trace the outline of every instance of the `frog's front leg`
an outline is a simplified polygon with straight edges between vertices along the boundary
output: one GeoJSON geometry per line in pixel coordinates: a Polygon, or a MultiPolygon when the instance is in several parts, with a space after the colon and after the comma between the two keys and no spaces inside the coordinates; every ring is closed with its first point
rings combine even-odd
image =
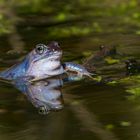
{"type": "Polygon", "coordinates": [[[33,82],[37,82],[48,78],[52,76],[46,75],[45,75],[41,77],[35,77],[28,81],[32,83],[33,82]]]}
{"type": "Polygon", "coordinates": [[[91,78],[92,78],[92,75],[96,75],[97,74],[93,74],[87,71],[85,67],[79,64],[78,64],[71,62],[66,62],[62,64],[65,71],[66,72],[76,72],[79,77],[83,77],[83,75],[85,75],[91,78]]]}

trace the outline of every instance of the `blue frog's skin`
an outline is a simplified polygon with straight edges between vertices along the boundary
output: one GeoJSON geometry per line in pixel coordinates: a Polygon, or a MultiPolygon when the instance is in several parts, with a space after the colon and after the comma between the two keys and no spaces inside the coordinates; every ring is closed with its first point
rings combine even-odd
{"type": "Polygon", "coordinates": [[[64,84],[75,81],[79,80],[79,76],[71,73],[71,74],[67,75],[69,76],[63,75],[57,76],[33,82],[33,83],[23,78],[22,77],[12,81],[12,84],[18,89],[27,97],[28,101],[30,101],[35,108],[37,108],[40,114],[45,115],[51,112],[52,111],[58,111],[64,108],[64,103],[63,94],[61,88],[62,88],[64,84]]]}
{"type": "Polygon", "coordinates": [[[62,51],[57,42],[54,41],[54,42],[49,43],[48,45],[40,44],[36,45],[36,48],[31,51],[23,60],[23,61],[0,73],[0,77],[9,80],[14,80],[21,77],[28,80],[34,81],[58,75],[65,73],[67,71],[74,71],[78,73],[78,75],[82,76],[85,75],[90,76],[90,73],[82,66],[81,65],[70,62],[67,62],[63,64],[61,64],[61,61],[62,51]]]}
{"type": "Polygon", "coordinates": [[[55,77],[53,78],[49,78],[45,80],[37,81],[33,83],[27,81],[22,78],[18,78],[18,79],[13,81],[13,85],[23,93],[27,96],[28,100],[32,103],[34,107],[38,109],[39,113],[43,115],[47,114],[51,111],[57,111],[62,109],[63,107],[63,99],[61,91],[61,87],[63,86],[63,80],[59,77],[55,77]]]}

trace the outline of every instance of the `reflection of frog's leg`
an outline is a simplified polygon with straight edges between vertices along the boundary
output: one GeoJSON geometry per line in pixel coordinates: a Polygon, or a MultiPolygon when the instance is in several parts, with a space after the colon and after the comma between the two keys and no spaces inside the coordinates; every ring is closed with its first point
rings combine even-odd
{"type": "Polygon", "coordinates": [[[78,76],[72,73],[67,73],[67,76],[63,78],[63,82],[65,83],[69,82],[78,81],[82,79],[78,76]]]}

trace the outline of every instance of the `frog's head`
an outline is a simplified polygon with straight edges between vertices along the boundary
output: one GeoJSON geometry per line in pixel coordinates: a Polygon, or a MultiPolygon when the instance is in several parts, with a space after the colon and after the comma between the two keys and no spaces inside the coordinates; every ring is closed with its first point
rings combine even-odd
{"type": "Polygon", "coordinates": [[[41,60],[54,61],[60,60],[62,55],[62,51],[60,47],[57,42],[54,41],[48,44],[49,45],[41,44],[37,44],[34,50],[29,54],[30,58],[30,60],[34,63],[35,63],[41,60]]]}

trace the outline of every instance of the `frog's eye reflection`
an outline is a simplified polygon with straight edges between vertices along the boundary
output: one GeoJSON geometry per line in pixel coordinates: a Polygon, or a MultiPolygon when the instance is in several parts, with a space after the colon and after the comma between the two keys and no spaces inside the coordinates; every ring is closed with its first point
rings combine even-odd
{"type": "Polygon", "coordinates": [[[36,47],[36,53],[41,54],[43,54],[45,50],[46,46],[45,48],[45,45],[41,44],[38,44],[36,47]]]}
{"type": "Polygon", "coordinates": [[[44,115],[49,113],[50,110],[48,109],[44,106],[40,106],[38,110],[39,114],[40,114],[44,115]]]}

